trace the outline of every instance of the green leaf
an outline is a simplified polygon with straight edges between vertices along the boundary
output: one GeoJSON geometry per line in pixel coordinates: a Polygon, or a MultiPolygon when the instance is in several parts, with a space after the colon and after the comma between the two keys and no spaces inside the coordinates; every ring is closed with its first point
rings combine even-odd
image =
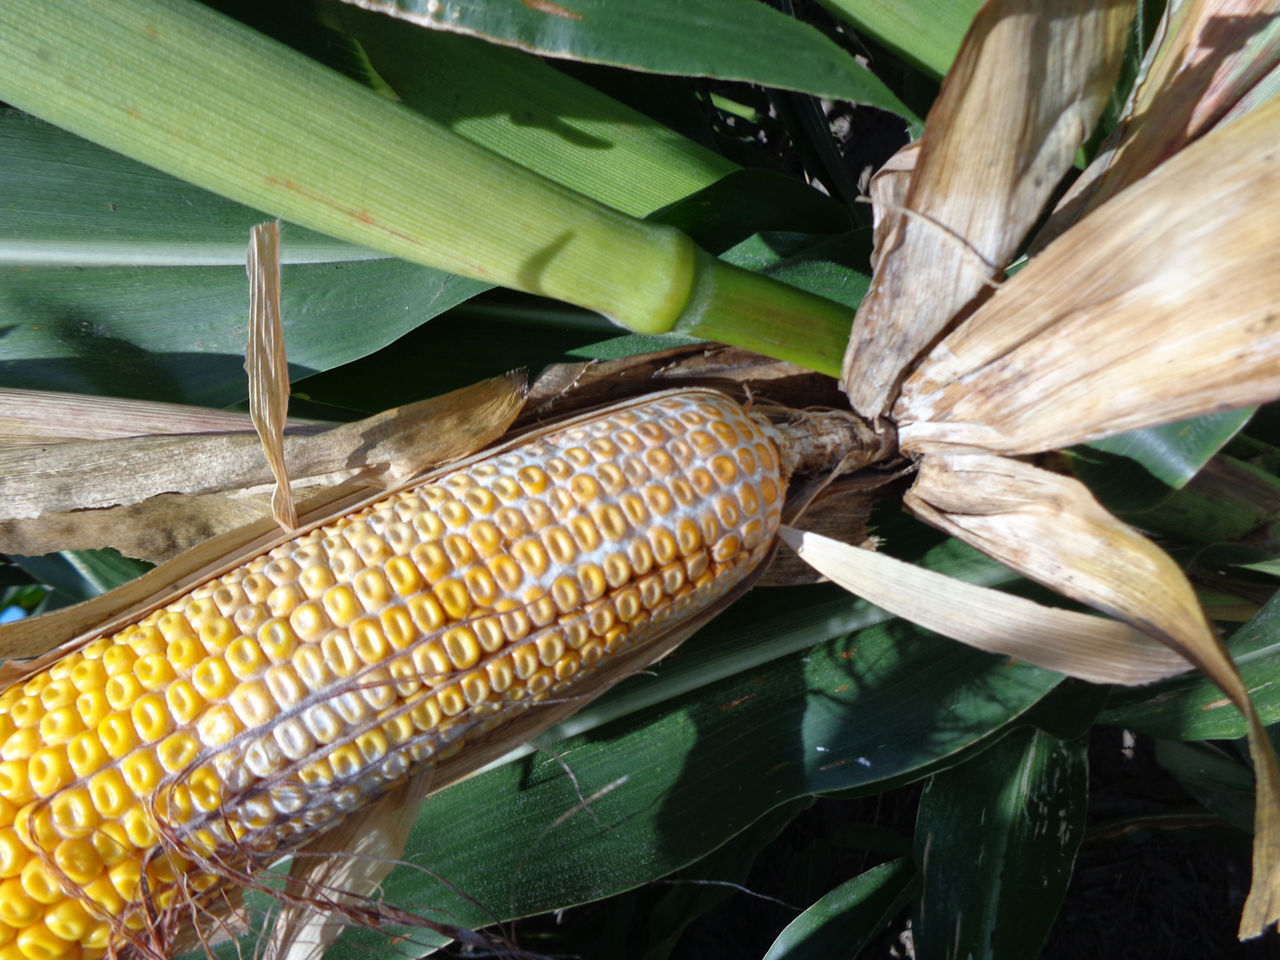
{"type": "Polygon", "coordinates": [[[975,958],[1033,957],[1038,955],[1064,895],[1084,828],[1087,803],[1087,769],[1085,741],[1061,741],[1040,732],[1020,728],[974,759],[931,779],[922,797],[917,823],[916,854],[924,882],[913,937],[917,957],[926,960],[937,958],[975,958]]]}
{"type": "Polygon", "coordinates": [[[859,0],[818,0],[838,16],[874,37],[877,41],[937,77],[945,75],[955,57],[968,27],[983,0],[859,0]]]}
{"type": "Polygon", "coordinates": [[[920,884],[913,862],[905,858],[888,862],[858,875],[831,891],[807,909],[782,931],[765,956],[765,960],[825,960],[832,957],[853,957],[903,908],[920,884]]]}
{"type": "Polygon", "coordinates": [[[93,597],[142,575],[151,568],[150,564],[123,556],[116,550],[87,550],[83,551],[64,551],[60,553],[34,557],[14,556],[10,558],[36,580],[51,589],[41,612],[58,608],[93,597]]]}
{"type": "Polygon", "coordinates": [[[1253,773],[1246,764],[1214,745],[1203,743],[1187,743],[1158,739],[1155,744],[1155,760],[1167,771],[1199,802],[1222,819],[1246,833],[1252,833],[1254,828],[1255,790],[1253,773]]]}
{"type": "Polygon", "coordinates": [[[399,16],[430,28],[460,32],[545,55],[622,67],[647,72],[743,81],[879,107],[911,120],[913,115],[886,86],[850,55],[814,28],[753,0],[650,0],[640,4],[610,0],[540,0],[499,4],[470,0],[361,0],[359,6],[399,16]]]}
{"type": "MultiPolygon", "coordinates": [[[[1100,722],[1121,726],[1157,737],[1182,740],[1233,739],[1246,735],[1247,729],[1244,720],[1214,684],[1198,672],[1141,688],[1115,690],[1108,706],[1100,716],[1100,722]]],[[[1266,724],[1280,722],[1280,640],[1280,597],[1279,593],[1230,638],[1227,645],[1259,715],[1266,724]]]]}

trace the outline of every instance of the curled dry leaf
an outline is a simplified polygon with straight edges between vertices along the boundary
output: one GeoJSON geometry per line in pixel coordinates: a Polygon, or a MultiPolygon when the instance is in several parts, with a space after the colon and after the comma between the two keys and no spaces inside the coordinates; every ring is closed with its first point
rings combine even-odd
{"type": "Polygon", "coordinates": [[[245,364],[249,385],[249,404],[252,421],[261,441],[275,484],[271,499],[272,515],[284,530],[291,530],[297,526],[297,515],[285,461],[284,432],[290,387],[283,332],[280,287],[279,220],[255,225],[252,229],[247,261],[250,289],[249,330],[245,364]]]}
{"type": "MultiPolygon", "coordinates": [[[[248,492],[265,494],[273,477],[263,460],[259,439],[253,433],[209,434],[192,436],[149,436],[61,443],[45,449],[35,458],[26,447],[0,450],[0,552],[29,553],[78,544],[115,547],[130,556],[161,559],[244,522],[245,512],[239,501],[248,492]],[[175,522],[165,534],[137,528],[138,510],[147,522],[175,522]]],[[[524,377],[514,374],[478,383],[446,395],[397,408],[317,434],[285,435],[282,448],[289,475],[307,490],[355,481],[369,488],[390,486],[441,462],[459,458],[499,438],[521,409],[524,377]]]]}
{"type": "Polygon", "coordinates": [[[1256,105],[1250,95],[1280,64],[1280,23],[1275,0],[1173,0],[1165,10],[1143,64],[1141,74],[1124,108],[1121,120],[1082,176],[1072,186],[1038,236],[1036,246],[1040,248],[1086,214],[1127,188],[1220,122],[1256,105]]]}
{"type": "Polygon", "coordinates": [[[906,382],[894,410],[904,450],[915,453],[968,447],[1007,454],[1036,453],[1139,427],[1269,400],[1280,395],[1280,274],[1272,265],[1280,237],[1274,199],[1280,195],[1279,98],[1212,132],[1062,235],[953,333],[935,347],[906,382]]]}
{"type": "Polygon", "coordinates": [[[1153,543],[1106,512],[1080,482],[1007,458],[987,455],[935,454],[923,457],[917,479],[905,502],[916,514],[1025,575],[1126,622],[1168,645],[1209,676],[1242,712],[1249,724],[1249,742],[1257,779],[1254,880],[1241,922],[1241,936],[1255,936],[1280,916],[1280,771],[1268,738],[1231,659],[1214,634],[1191,587],[1176,563],[1153,543]]]}
{"type": "Polygon", "coordinates": [[[1114,620],[1045,606],[1031,600],[965,582],[868,550],[859,548],[807,531],[784,527],[781,537],[809,564],[837,584],[889,612],[948,637],[987,652],[1001,654],[1093,682],[1132,684],[1148,683],[1189,669],[1186,659],[1132,627],[1114,620]]]}
{"type": "Polygon", "coordinates": [[[888,220],[877,227],[878,259],[871,290],[860,306],[845,357],[843,380],[854,409],[872,419],[888,411],[903,373],[954,318],[998,276],[1013,255],[1092,128],[1117,77],[1134,5],[1130,0],[1069,0],[1047,7],[1036,0],[994,0],[979,11],[926,122],[919,159],[901,208],[885,211],[888,220]]]}

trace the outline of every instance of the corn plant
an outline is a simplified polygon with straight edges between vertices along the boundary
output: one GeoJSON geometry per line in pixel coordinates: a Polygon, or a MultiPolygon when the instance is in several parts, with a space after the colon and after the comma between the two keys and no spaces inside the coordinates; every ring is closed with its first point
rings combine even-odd
{"type": "MultiPolygon", "coordinates": [[[[818,509],[784,537],[835,583],[756,589],[650,673],[635,676],[498,765],[428,798],[416,818],[378,811],[390,847],[358,848],[367,817],[309,852],[337,863],[377,860],[377,905],[325,955],[420,954],[448,934],[493,949],[658,957],[780,849],[774,839],[798,818],[924,783],[913,832],[840,827],[806,852],[814,875],[789,882],[769,958],[854,954],[910,914],[915,955],[1032,956],[1041,948],[1068,884],[1087,821],[1087,733],[1104,724],[1157,737],[1162,764],[1224,829],[1254,829],[1254,885],[1240,933],[1253,937],[1277,920],[1276,776],[1263,725],[1276,720],[1277,433],[1271,401],[1279,392],[1275,249],[1275,5],[1152,4],[916,3],[524,2],[199,3],[194,0],[10,0],[0,12],[3,205],[4,520],[6,601],[46,609],[129,580],[144,567],[267,515],[270,473],[235,407],[246,399],[244,244],[255,221],[281,216],[283,356],[267,379],[292,380],[294,424],[273,413],[290,479],[313,494],[466,454],[496,439],[515,414],[499,380],[468,388],[427,441],[403,409],[331,431],[326,427],[505,373],[569,361],[532,390],[547,411],[572,390],[696,378],[707,341],[753,352],[713,355],[712,376],[747,384],[760,402],[842,407],[893,433],[904,456],[875,477],[875,513],[818,509]],[[600,900],[569,935],[534,925],[474,936],[471,929],[600,900]],[[1109,614],[1107,621],[1058,608],[1043,586],[1109,614]],[[832,851],[856,842],[869,851],[855,870],[832,851]],[[1238,676],[1216,644],[1208,620],[1228,639],[1238,676]],[[860,134],[875,130],[879,152],[858,153],[860,134]]],[[[337,932],[285,912],[276,944],[299,957],[337,932]]],[[[3,635],[5,656],[42,654],[49,636],[31,621],[3,635]]],[[[277,899],[257,889],[245,901],[246,936],[269,930],[277,899]]],[[[69,636],[93,625],[69,607],[59,622],[69,636]]],[[[315,881],[358,888],[359,869],[315,881]]]]}

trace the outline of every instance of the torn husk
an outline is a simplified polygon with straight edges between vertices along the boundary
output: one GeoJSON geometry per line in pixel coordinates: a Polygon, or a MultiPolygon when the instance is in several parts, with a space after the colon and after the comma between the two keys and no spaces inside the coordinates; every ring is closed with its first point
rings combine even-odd
{"type": "MultiPolygon", "coordinates": [[[[1007,265],[1091,130],[1118,75],[1134,3],[1071,0],[1047,6],[1034,0],[995,0],[980,8],[929,116],[908,189],[900,204],[877,212],[875,273],[870,291],[859,307],[844,362],[843,383],[854,409],[872,420],[889,411],[903,373],[971,301],[983,294],[1007,265]]],[[[897,182],[878,199],[901,197],[903,188],[897,182]]]]}
{"type": "MultiPolygon", "coordinates": [[[[1280,919],[1280,772],[1271,743],[1232,660],[1210,626],[1192,588],[1177,564],[1153,543],[1103,509],[1079,481],[996,455],[928,454],[920,461],[917,481],[904,501],[916,514],[1026,576],[1123,621],[1164,643],[1211,678],[1241,711],[1249,724],[1249,745],[1257,782],[1252,888],[1240,924],[1241,937],[1257,936],[1280,919]]],[[[1099,668],[1120,657],[1120,650],[1097,653],[1099,668]]]]}

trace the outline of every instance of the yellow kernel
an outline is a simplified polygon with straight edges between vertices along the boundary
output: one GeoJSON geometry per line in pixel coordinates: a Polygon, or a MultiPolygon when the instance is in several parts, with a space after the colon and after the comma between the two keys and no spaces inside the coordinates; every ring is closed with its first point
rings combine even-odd
{"type": "Polygon", "coordinates": [[[546,473],[539,467],[535,465],[527,465],[517,471],[516,478],[528,496],[538,496],[546,491],[548,484],[548,478],[546,473]]]}
{"type": "Polygon", "coordinates": [[[593,563],[583,563],[577,572],[577,581],[582,589],[582,595],[589,600],[600,599],[608,585],[604,580],[604,571],[593,563]]]}
{"type": "Polygon", "coordinates": [[[231,671],[238,679],[248,679],[257,674],[266,664],[266,658],[256,639],[241,635],[227,647],[223,658],[231,671]]]}
{"type": "Polygon", "coordinates": [[[139,805],[133,805],[124,814],[121,819],[127,837],[134,846],[141,850],[147,850],[159,843],[159,835],[147,812],[139,805]]]}
{"type": "Polygon", "coordinates": [[[268,595],[265,602],[268,609],[273,617],[288,617],[306,598],[300,587],[294,583],[289,583],[272,590],[268,595]]]}
{"type": "Polygon", "coordinates": [[[263,654],[273,663],[280,663],[289,659],[297,645],[298,639],[289,623],[282,619],[274,618],[265,622],[257,632],[258,646],[263,654]]]}
{"type": "Polygon", "coordinates": [[[269,668],[264,676],[269,691],[280,707],[286,710],[298,705],[307,696],[307,688],[299,678],[291,664],[276,664],[269,668]]]}
{"type": "Polygon", "coordinates": [[[14,927],[22,928],[37,921],[43,914],[43,907],[25,893],[19,877],[13,877],[0,883],[0,920],[14,927]]]}
{"type": "Polygon", "coordinates": [[[686,571],[690,580],[700,585],[703,578],[708,575],[709,563],[707,555],[703,552],[698,552],[689,557],[685,561],[685,565],[686,571]]]}
{"type": "MultiPolygon", "coordinates": [[[[179,637],[168,644],[165,659],[172,670],[185,672],[189,670],[208,654],[208,648],[198,639],[190,637],[179,637]]],[[[230,629],[232,637],[236,635],[235,629],[230,622],[222,619],[230,629]]]]}
{"type": "Polygon", "coordinates": [[[528,533],[529,527],[523,515],[518,509],[511,507],[501,507],[494,513],[494,519],[502,536],[510,541],[528,533]]]}
{"type": "Polygon", "coordinates": [[[594,551],[599,545],[601,541],[600,534],[592,521],[585,517],[571,517],[566,524],[578,548],[586,552],[594,551]]]}
{"type": "Polygon", "coordinates": [[[386,575],[395,593],[402,597],[410,596],[423,588],[425,584],[417,568],[410,558],[403,556],[397,556],[389,559],[386,565],[386,575]]]}
{"type": "Polygon", "coordinates": [[[653,527],[648,532],[648,539],[652,547],[654,558],[659,565],[669,564],[679,556],[676,540],[667,529],[659,527],[653,527]]]}
{"type": "Polygon", "coordinates": [[[411,659],[404,657],[391,661],[388,668],[391,677],[397,681],[395,688],[400,697],[409,697],[422,687],[421,682],[417,679],[418,675],[411,659]]]}
{"type": "Polygon", "coordinates": [[[360,668],[360,661],[351,643],[350,637],[345,631],[335,630],[326,635],[319,645],[325,664],[332,673],[341,679],[349,677],[360,668]]]}
{"type": "Polygon", "coordinates": [[[464,619],[471,611],[472,607],[471,598],[464,583],[460,580],[455,578],[449,578],[435,585],[434,592],[441,605],[450,618],[454,620],[464,619]]]}
{"type": "Polygon", "coordinates": [[[68,838],[88,836],[100,821],[87,786],[75,786],[60,792],[51,798],[48,807],[54,829],[62,836],[68,838]]]}
{"type": "Polygon", "coordinates": [[[479,659],[481,655],[481,648],[474,631],[467,627],[455,627],[445,632],[443,639],[443,647],[454,668],[459,669],[465,669],[474,665],[479,659]]]}
{"type": "Polygon", "coordinates": [[[719,563],[723,563],[728,561],[739,554],[742,548],[740,538],[734,534],[727,534],[712,546],[712,559],[719,563]]]}
{"type": "Polygon", "coordinates": [[[74,960],[71,956],[72,945],[59,937],[45,925],[35,925],[23,930],[16,939],[16,944],[24,960],[74,960]]]}
{"type": "Polygon", "coordinates": [[[619,497],[619,501],[626,519],[631,525],[639,525],[647,519],[647,512],[642,498],[634,493],[626,493],[619,497]]]}
{"type": "Polygon", "coordinates": [[[524,610],[517,608],[503,613],[500,618],[500,624],[508,642],[518,641],[527,635],[531,628],[530,618],[524,610]]]}
{"type": "Polygon", "coordinates": [[[373,729],[362,733],[356,737],[354,743],[366,764],[373,763],[385,757],[389,749],[388,739],[381,729],[373,729]]]}
{"type": "Polygon", "coordinates": [[[520,680],[525,680],[539,668],[537,644],[530,642],[514,648],[511,654],[511,662],[516,678],[520,680]]]}
{"type": "Polygon", "coordinates": [[[49,849],[56,845],[62,839],[53,826],[52,816],[47,803],[33,800],[15,813],[14,827],[24,845],[32,849],[40,848],[49,849]]]}
{"type": "Polygon", "coordinates": [[[308,598],[315,599],[321,596],[337,582],[330,568],[323,564],[315,564],[306,568],[299,576],[299,583],[308,598]]]}
{"type": "Polygon", "coordinates": [[[219,809],[221,802],[221,785],[215,772],[207,766],[203,766],[193,771],[187,782],[193,806],[200,811],[206,813],[219,809]]]}
{"type": "Polygon", "coordinates": [[[526,607],[530,620],[539,627],[545,626],[553,621],[556,617],[557,608],[554,602],[549,596],[543,594],[527,603],[526,607]]]}
{"type": "Polygon", "coordinates": [[[485,667],[491,689],[499,694],[505,691],[513,684],[514,676],[512,662],[509,656],[491,659],[485,667]]]}
{"type": "Polygon", "coordinates": [[[578,672],[580,665],[579,655],[571,650],[568,654],[557,661],[553,668],[555,680],[561,682],[568,680],[578,672]]]}
{"type": "Polygon", "coordinates": [[[270,560],[262,569],[262,573],[277,586],[296,580],[300,572],[296,563],[290,558],[286,556],[278,556],[270,560]]]}
{"type": "Polygon", "coordinates": [[[133,802],[119,769],[113,767],[100,771],[89,778],[88,785],[91,801],[100,815],[109,818],[118,816],[133,802]]]}
{"type": "Polygon", "coordinates": [[[219,747],[228,743],[242,730],[242,726],[235,712],[229,704],[221,703],[211,707],[197,720],[197,734],[205,747],[219,747]]]}
{"type": "Polygon", "coordinates": [[[391,550],[383,539],[362,524],[348,530],[346,534],[348,540],[365,564],[373,564],[380,563],[391,555],[391,550]]]}
{"type": "Polygon", "coordinates": [[[45,744],[41,731],[42,721],[40,726],[26,727],[13,731],[6,739],[0,750],[0,758],[7,760],[26,760],[38,749],[45,744]]]}
{"type": "Polygon", "coordinates": [[[498,586],[491,572],[484,567],[471,567],[464,575],[464,581],[467,589],[473,601],[482,606],[492,606],[498,598],[498,586]]]}
{"type": "Polygon", "coordinates": [[[737,459],[738,465],[744,473],[751,475],[755,474],[757,470],[757,465],[755,457],[750,448],[746,447],[739,447],[736,451],[735,455],[737,459]]]}
{"type": "Polygon", "coordinates": [[[698,495],[689,481],[682,477],[673,477],[669,483],[669,488],[677,503],[687,507],[693,504],[698,495]]]}
{"type": "Polygon", "coordinates": [[[660,578],[653,574],[638,581],[637,586],[640,592],[640,600],[643,606],[649,610],[653,610],[663,602],[664,594],[660,578]]]}
{"type": "Polygon", "coordinates": [[[108,702],[113,710],[127,710],[133,703],[144,691],[141,683],[134,674],[118,674],[110,678],[105,687],[105,694],[108,702]]]}
{"type": "Polygon", "coordinates": [[[669,514],[674,506],[672,498],[665,488],[653,484],[644,488],[643,496],[648,507],[655,515],[660,517],[669,514]]]}
{"type": "MultiPolygon", "coordinates": [[[[312,641],[318,638],[331,625],[321,605],[315,601],[307,601],[297,607],[289,617],[290,624],[301,641],[312,641]]],[[[356,616],[360,612],[357,606],[355,610],[356,616]]]]}
{"type": "Polygon", "coordinates": [[[139,897],[142,872],[141,863],[136,859],[131,859],[117,864],[108,870],[108,875],[114,888],[118,894],[128,902],[133,902],[139,897]]]}
{"type": "Polygon", "coordinates": [[[170,648],[183,641],[188,641],[191,648],[184,658],[194,662],[205,654],[198,648],[203,647],[206,652],[221,653],[241,632],[239,627],[226,617],[219,616],[211,618],[200,627],[198,640],[194,637],[180,637],[170,642],[170,648]]]}
{"type": "Polygon", "coordinates": [[[550,593],[552,599],[561,612],[568,613],[576,609],[581,601],[581,594],[576,583],[568,577],[562,576],[555,579],[551,584],[550,593]]]}
{"type": "Polygon", "coordinates": [[[766,477],[761,481],[760,488],[760,492],[764,501],[767,506],[773,506],[779,499],[779,489],[775,481],[771,477],[766,477]]]}
{"type": "Polygon", "coordinates": [[[474,620],[471,625],[480,644],[484,651],[490,653],[495,652],[505,645],[507,639],[503,631],[499,617],[485,617],[474,620]]]}
{"type": "Polygon", "coordinates": [[[556,457],[549,457],[544,462],[545,473],[555,481],[559,482],[567,480],[573,473],[572,467],[565,461],[556,457]]]}
{"type": "Polygon", "coordinates": [[[394,746],[400,746],[412,739],[414,735],[414,728],[411,718],[406,714],[401,714],[384,722],[381,728],[389,743],[394,746]]]}
{"type": "Polygon", "coordinates": [[[392,589],[381,569],[370,567],[359,572],[355,577],[354,584],[356,592],[365,609],[374,612],[383,608],[393,599],[392,589]]]}
{"type": "Polygon", "coordinates": [[[466,536],[458,534],[447,534],[442,541],[442,545],[455,569],[462,570],[475,563],[477,559],[475,551],[466,536]]]}
{"type": "Polygon", "coordinates": [[[137,733],[130,718],[127,714],[116,712],[106,716],[99,725],[97,731],[99,741],[112,758],[119,759],[135,747],[138,742],[137,733]]]}
{"type": "Polygon", "coordinates": [[[738,477],[738,471],[732,459],[722,454],[712,458],[709,464],[710,470],[717,482],[723,487],[728,487],[735,483],[738,477]]]}
{"type": "Polygon", "coordinates": [[[319,743],[326,744],[332,742],[345,732],[347,726],[330,706],[323,704],[318,704],[306,710],[301,716],[308,731],[319,743]]]}
{"type": "Polygon", "coordinates": [[[158,740],[173,730],[173,720],[161,695],[156,693],[148,693],[138,699],[131,709],[130,714],[135,730],[142,739],[148,741],[158,740]]]}
{"type": "Polygon", "coordinates": [[[532,532],[537,532],[553,522],[555,518],[550,508],[543,502],[539,500],[528,500],[523,505],[523,512],[532,532]]]}
{"type": "Polygon", "coordinates": [[[107,675],[105,668],[100,660],[81,660],[75,665],[70,674],[70,679],[74,687],[82,693],[101,688],[105,683],[107,675]]]}
{"type": "Polygon", "coordinates": [[[190,724],[195,719],[205,702],[192,683],[184,679],[178,679],[171,684],[165,692],[165,700],[167,707],[173,718],[178,724],[185,725],[190,724]]]}
{"type": "Polygon", "coordinates": [[[113,676],[124,673],[131,672],[133,665],[137,658],[137,654],[128,646],[116,645],[106,650],[101,661],[108,675],[113,676]]]}
{"type": "Polygon", "coordinates": [[[165,738],[157,747],[157,756],[165,770],[172,773],[182,770],[192,763],[199,754],[200,746],[197,740],[190,732],[180,731],[165,738]]]}
{"type": "Polygon", "coordinates": [[[97,923],[77,900],[65,900],[45,911],[44,924],[57,940],[62,942],[61,947],[51,956],[61,956],[68,946],[68,942],[73,943],[81,941],[97,923]]]}
{"type": "Polygon", "coordinates": [[[461,713],[467,706],[465,698],[462,693],[455,684],[438,690],[436,696],[441,711],[447,716],[455,716],[461,713]]]}
{"type": "Polygon", "coordinates": [[[448,575],[452,569],[452,564],[442,545],[436,541],[417,545],[411,550],[410,555],[413,562],[427,582],[434,583],[448,575]]]}
{"type": "Polygon", "coordinates": [[[135,674],[144,688],[153,691],[157,690],[168,684],[175,676],[174,670],[165,654],[149,654],[140,658],[135,666],[135,674]]]}
{"type": "Polygon", "coordinates": [[[444,532],[444,525],[438,516],[427,510],[421,510],[412,517],[412,525],[423,541],[430,541],[438,539],[444,532]]]}
{"type": "Polygon", "coordinates": [[[32,858],[23,868],[20,875],[20,880],[23,891],[35,902],[47,905],[65,898],[58,883],[40,859],[32,858]]]}
{"type": "Polygon", "coordinates": [[[111,710],[103,689],[98,689],[83,693],[76,700],[76,710],[86,727],[95,727],[111,710]]]}
{"type": "MultiPolygon", "coordinates": [[[[233,615],[233,619],[239,634],[248,635],[254,635],[270,617],[267,608],[261,604],[248,604],[235,610],[233,615]]],[[[211,649],[209,653],[221,653],[225,647],[217,649],[211,649]]],[[[225,641],[229,643],[235,636],[228,636],[225,641]]]]}
{"type": "Polygon", "coordinates": [[[54,851],[54,861],[59,870],[66,874],[68,878],[78,885],[83,886],[97,877],[103,870],[105,865],[91,839],[86,836],[61,841],[54,851]]]}
{"type": "Polygon", "coordinates": [[[509,555],[498,555],[489,560],[487,564],[489,572],[499,591],[506,594],[512,594],[516,592],[523,580],[524,574],[520,567],[509,555]]]}
{"type": "Polygon", "coordinates": [[[390,674],[384,667],[366,672],[363,676],[359,691],[366,703],[376,711],[384,710],[394,704],[396,699],[395,689],[390,683],[384,682],[390,679],[390,674]]]}
{"type": "Polygon", "coordinates": [[[760,499],[752,486],[748,484],[743,484],[740,488],[738,494],[738,498],[743,510],[747,514],[755,514],[760,508],[760,499]]]}
{"type": "Polygon", "coordinates": [[[537,695],[542,693],[548,689],[554,680],[554,674],[550,669],[544,668],[536,671],[527,681],[525,685],[528,692],[532,695],[537,695]]]}
{"type": "Polygon", "coordinates": [[[199,694],[207,700],[217,701],[226,697],[235,686],[235,678],[225,661],[220,656],[211,656],[200,662],[192,673],[192,682],[199,694]]]}
{"type": "Polygon", "coordinates": [[[642,615],[641,600],[639,592],[633,588],[621,591],[615,598],[614,603],[619,618],[629,623],[642,615]]]}
{"type": "Polygon", "coordinates": [[[567,531],[559,527],[553,527],[543,532],[542,537],[552,562],[560,566],[566,566],[570,564],[576,559],[577,551],[573,540],[567,531]]]}
{"type": "Polygon", "coordinates": [[[64,678],[52,681],[40,691],[39,698],[41,704],[45,710],[50,711],[69,706],[73,703],[78,691],[69,679],[64,678]]]}
{"type": "Polygon", "coordinates": [[[60,746],[37,750],[28,761],[28,773],[32,788],[39,797],[47,797],[73,781],[75,777],[67,758],[65,747],[60,746]]]}
{"type": "Polygon", "coordinates": [[[115,889],[109,877],[104,874],[83,887],[83,893],[106,915],[117,915],[125,908],[125,902],[115,889]]]}
{"type": "Polygon", "coordinates": [[[20,841],[16,832],[12,827],[4,826],[0,828],[0,879],[5,879],[19,875],[22,868],[30,857],[30,853],[20,841]]]}
{"type": "Polygon", "coordinates": [[[228,582],[224,579],[218,581],[212,593],[211,598],[223,616],[229,616],[237,610],[248,603],[248,598],[237,582],[228,582]]]}
{"type": "Polygon", "coordinates": [[[159,617],[155,628],[145,628],[140,634],[130,638],[129,643],[133,650],[140,656],[153,653],[162,653],[166,648],[168,643],[181,636],[195,636],[191,623],[181,613],[169,611],[159,617]]]}
{"type": "Polygon", "coordinates": [[[329,758],[335,777],[342,779],[357,776],[363,768],[363,762],[359,751],[354,744],[345,744],[331,751],[329,758]]]}
{"type": "Polygon", "coordinates": [[[565,643],[563,635],[558,631],[548,631],[539,635],[535,641],[538,658],[542,664],[549,666],[554,665],[565,653],[565,643]]]}
{"type": "Polygon", "coordinates": [[[459,684],[463,697],[469,705],[475,706],[485,702],[489,698],[490,690],[487,673],[483,670],[475,670],[468,673],[461,678],[459,684]]]}
{"type": "Polygon", "coordinates": [[[329,557],[329,565],[334,575],[337,580],[349,580],[359,570],[363,568],[364,563],[359,554],[343,541],[339,540],[342,545],[332,550],[329,557]]]}
{"type": "Polygon", "coordinates": [[[28,772],[28,762],[24,760],[0,761],[0,797],[16,805],[24,804],[35,797],[28,772]]]}
{"type": "Polygon", "coordinates": [[[276,705],[262,681],[242,682],[230,695],[230,705],[242,722],[250,729],[266,724],[276,714],[276,705]]]}
{"type": "Polygon", "coordinates": [[[655,448],[646,451],[644,455],[644,463],[655,477],[665,477],[672,473],[676,466],[675,462],[669,453],[663,449],[655,448]]]}
{"type": "Polygon", "coordinates": [[[512,477],[501,476],[491,480],[490,489],[501,501],[509,503],[521,496],[520,487],[512,477]]]}
{"type": "Polygon", "coordinates": [[[163,771],[156,758],[154,751],[150,749],[136,750],[121,762],[120,768],[126,783],[136,797],[147,799],[158,785],[163,775],[163,771]]]}
{"type": "Polygon", "coordinates": [[[332,673],[329,669],[321,649],[315,646],[302,646],[295,651],[292,658],[292,664],[296,672],[308,689],[314,692],[323,688],[332,680],[332,673]]]}

